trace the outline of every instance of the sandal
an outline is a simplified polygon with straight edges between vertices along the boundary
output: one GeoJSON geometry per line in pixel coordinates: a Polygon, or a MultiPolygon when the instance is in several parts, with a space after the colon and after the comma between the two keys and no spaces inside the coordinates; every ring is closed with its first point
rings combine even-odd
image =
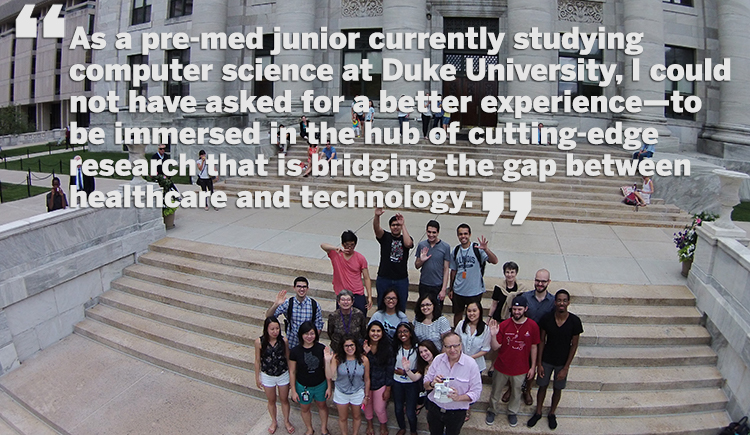
{"type": "Polygon", "coordinates": [[[465,420],[463,421],[468,422],[471,416],[470,408],[469,410],[468,408],[466,413],[465,420]]]}
{"type": "MultiPolygon", "coordinates": [[[[416,408],[416,415],[419,415],[421,411],[424,407],[424,405],[421,405],[416,408]]],[[[370,435],[374,435],[372,434],[367,434],[370,435]]]]}
{"type": "Polygon", "coordinates": [[[290,423],[287,426],[286,422],[285,425],[286,429],[289,434],[294,434],[295,430],[296,430],[294,426],[290,423]]]}

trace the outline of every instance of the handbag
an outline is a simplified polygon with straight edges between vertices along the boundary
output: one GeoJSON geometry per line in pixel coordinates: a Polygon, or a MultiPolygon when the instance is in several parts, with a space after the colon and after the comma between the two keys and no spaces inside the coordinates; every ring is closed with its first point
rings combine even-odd
{"type": "Polygon", "coordinates": [[[723,429],[718,435],[748,435],[750,432],[750,428],[748,425],[748,418],[749,417],[745,416],[737,422],[733,422],[723,429]]]}

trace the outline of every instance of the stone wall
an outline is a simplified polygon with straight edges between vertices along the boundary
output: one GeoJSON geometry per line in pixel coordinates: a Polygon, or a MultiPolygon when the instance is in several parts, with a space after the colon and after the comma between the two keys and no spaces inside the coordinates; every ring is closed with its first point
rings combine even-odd
{"type": "Polygon", "coordinates": [[[5,147],[19,145],[31,145],[50,142],[56,142],[61,139],[64,139],[65,135],[64,129],[57,130],[53,130],[33,132],[16,135],[8,135],[0,136],[0,147],[5,147]]]}
{"type": "Polygon", "coordinates": [[[734,234],[730,237],[722,237],[722,230],[715,227],[711,222],[698,229],[699,238],[694,261],[688,280],[688,286],[696,296],[697,306],[706,318],[706,325],[712,337],[712,346],[719,356],[718,367],[722,375],[726,380],[724,390],[729,398],[728,411],[735,422],[744,415],[750,414],[750,250],[734,238],[747,239],[740,234],[734,234]]]}
{"type": "Polygon", "coordinates": [[[84,309],[96,303],[99,295],[109,289],[109,283],[119,276],[124,267],[133,263],[140,254],[146,252],[149,244],[166,235],[160,209],[132,209],[68,209],[42,215],[0,226],[0,300],[0,375],[14,368],[34,354],[72,333],[73,325],[84,319],[84,309]]]}

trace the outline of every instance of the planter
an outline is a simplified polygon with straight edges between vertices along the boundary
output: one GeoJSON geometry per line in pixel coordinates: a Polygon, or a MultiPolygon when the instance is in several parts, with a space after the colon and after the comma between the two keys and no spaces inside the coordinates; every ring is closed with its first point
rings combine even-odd
{"type": "Polygon", "coordinates": [[[175,226],[174,222],[176,213],[171,214],[163,217],[164,222],[166,229],[171,229],[175,226]]]}
{"type": "Polygon", "coordinates": [[[681,262],[682,270],[681,272],[682,276],[687,277],[691,268],[693,263],[693,259],[690,259],[685,261],[681,262]]]}

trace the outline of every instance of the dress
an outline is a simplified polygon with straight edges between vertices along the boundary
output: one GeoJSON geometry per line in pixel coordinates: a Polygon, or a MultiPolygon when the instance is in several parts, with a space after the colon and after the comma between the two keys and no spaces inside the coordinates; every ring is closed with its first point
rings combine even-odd
{"type": "Polygon", "coordinates": [[[432,323],[428,325],[416,320],[414,322],[414,332],[418,340],[418,341],[429,340],[433,342],[440,352],[442,349],[442,335],[448,332],[452,329],[450,323],[446,317],[442,316],[437,319],[434,319],[432,323]]]}
{"type": "Polygon", "coordinates": [[[641,191],[640,192],[641,196],[646,205],[650,204],[650,197],[653,193],[654,189],[653,188],[653,181],[649,178],[648,182],[644,183],[641,191]]]}

